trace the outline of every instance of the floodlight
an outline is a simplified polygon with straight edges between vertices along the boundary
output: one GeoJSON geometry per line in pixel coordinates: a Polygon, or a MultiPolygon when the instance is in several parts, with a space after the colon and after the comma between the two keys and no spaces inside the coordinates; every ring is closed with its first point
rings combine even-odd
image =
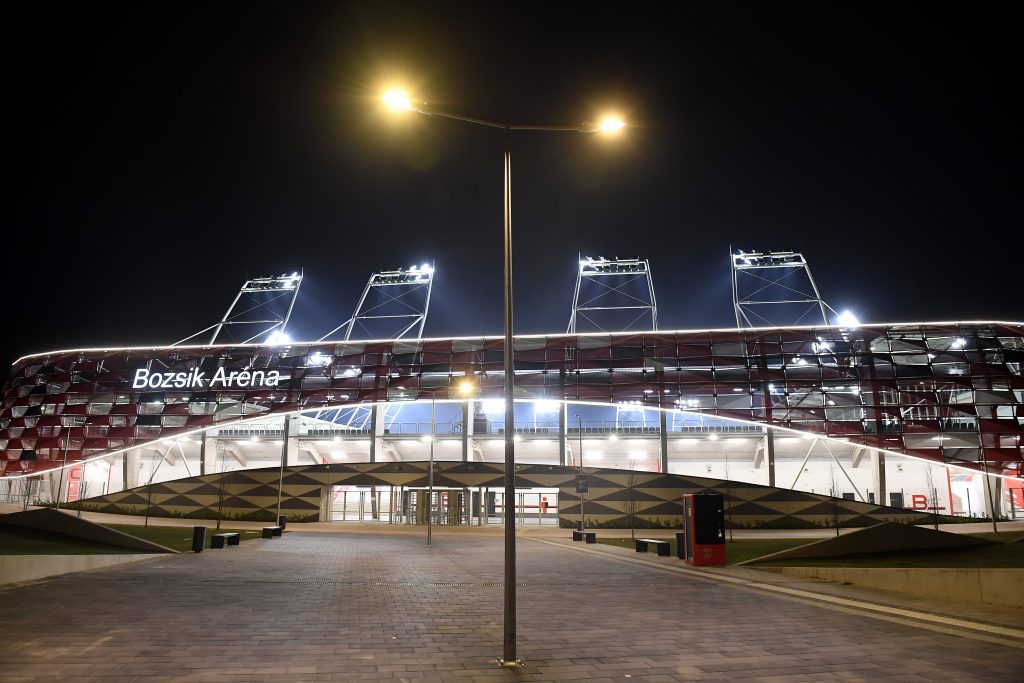
{"type": "Polygon", "coordinates": [[[290,343],[291,339],[289,335],[279,330],[275,330],[267,339],[266,344],[273,345],[282,345],[290,343]]]}
{"type": "Polygon", "coordinates": [[[859,320],[853,313],[845,309],[836,319],[837,324],[843,327],[859,327],[859,320]]]}

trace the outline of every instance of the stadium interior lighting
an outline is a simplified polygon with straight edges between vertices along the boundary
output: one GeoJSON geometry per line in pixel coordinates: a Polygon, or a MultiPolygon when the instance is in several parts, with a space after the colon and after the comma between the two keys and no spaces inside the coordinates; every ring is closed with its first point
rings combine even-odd
{"type": "Polygon", "coordinates": [[[308,365],[322,367],[330,364],[331,358],[317,351],[308,357],[308,365]]]}
{"type": "Polygon", "coordinates": [[[840,313],[836,319],[836,324],[843,327],[858,327],[860,324],[858,318],[853,313],[848,310],[845,310],[840,313]]]}
{"type": "Polygon", "coordinates": [[[561,404],[559,401],[551,400],[539,400],[534,403],[536,413],[556,413],[560,408],[561,404]]]}
{"type": "Polygon", "coordinates": [[[482,409],[487,414],[500,414],[504,412],[505,408],[505,401],[502,399],[487,399],[482,402],[482,409]]]}

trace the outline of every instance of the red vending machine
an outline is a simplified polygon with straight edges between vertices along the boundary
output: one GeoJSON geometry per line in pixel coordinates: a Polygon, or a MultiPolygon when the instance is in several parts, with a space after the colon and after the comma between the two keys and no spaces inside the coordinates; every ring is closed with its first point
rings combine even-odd
{"type": "Polygon", "coordinates": [[[726,564],[724,497],[720,494],[685,494],[683,499],[685,555],[682,555],[686,564],[701,566],[721,566],[726,564]]]}

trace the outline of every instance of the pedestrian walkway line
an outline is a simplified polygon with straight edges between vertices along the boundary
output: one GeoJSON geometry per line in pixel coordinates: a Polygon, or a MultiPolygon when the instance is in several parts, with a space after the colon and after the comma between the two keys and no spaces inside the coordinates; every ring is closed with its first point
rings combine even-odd
{"type": "Polygon", "coordinates": [[[914,622],[924,622],[936,627],[945,627],[944,632],[960,635],[972,635],[956,629],[967,629],[984,634],[1014,639],[1009,641],[1001,639],[995,642],[1024,650],[1024,629],[1002,626],[904,608],[888,606],[855,599],[838,597],[806,590],[785,587],[770,583],[749,580],[737,577],[711,573],[683,566],[668,566],[630,557],[624,557],[598,550],[582,547],[570,546],[560,542],[523,536],[529,540],[573,551],[588,553],[612,560],[631,563],[657,570],[678,574],[684,574],[693,578],[734,585],[783,595],[816,603],[825,603],[836,608],[890,620],[900,617],[907,620],[900,623],[922,625],[914,622]]]}

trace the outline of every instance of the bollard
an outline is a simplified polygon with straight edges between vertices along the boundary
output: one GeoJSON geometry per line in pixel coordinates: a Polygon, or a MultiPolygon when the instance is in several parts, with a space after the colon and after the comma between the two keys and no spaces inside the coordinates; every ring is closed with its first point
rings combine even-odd
{"type": "Polygon", "coordinates": [[[195,526],[193,530],[193,534],[192,551],[196,553],[202,552],[206,544],[206,537],[207,527],[203,526],[195,526]]]}
{"type": "Polygon", "coordinates": [[[287,520],[287,515],[278,515],[278,521],[277,526],[281,527],[282,529],[286,528],[287,520]]]}

